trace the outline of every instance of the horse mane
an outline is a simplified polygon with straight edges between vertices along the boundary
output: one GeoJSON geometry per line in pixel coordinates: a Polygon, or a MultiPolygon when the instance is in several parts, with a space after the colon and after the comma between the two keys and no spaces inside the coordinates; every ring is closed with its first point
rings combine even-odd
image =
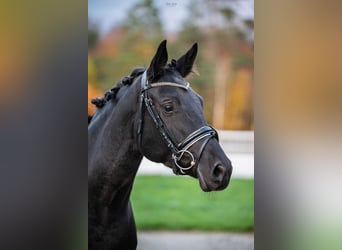
{"type": "MultiPolygon", "coordinates": [[[[130,85],[133,83],[134,79],[143,73],[146,69],[145,67],[137,67],[132,70],[132,72],[127,76],[123,77],[120,81],[116,83],[114,87],[113,87],[109,90],[105,92],[104,96],[101,98],[95,98],[91,100],[91,103],[95,105],[97,108],[101,108],[109,101],[115,99],[116,96],[119,91],[123,86],[130,85]]],[[[172,59],[170,63],[168,63],[164,69],[172,69],[176,68],[177,62],[175,59],[172,59]]],[[[89,117],[88,118],[88,124],[90,123],[92,116],[91,116],[89,117]]],[[[198,74],[196,70],[192,69],[192,73],[198,74]]]]}
{"type": "MultiPolygon", "coordinates": [[[[104,96],[101,98],[95,98],[91,100],[91,103],[95,105],[97,108],[101,108],[109,101],[115,99],[116,96],[119,91],[123,86],[130,85],[133,83],[134,79],[143,73],[146,69],[147,68],[141,67],[135,67],[129,75],[124,77],[118,82],[109,90],[105,92],[104,96]]],[[[88,117],[88,123],[90,122],[91,118],[88,117]]]]}

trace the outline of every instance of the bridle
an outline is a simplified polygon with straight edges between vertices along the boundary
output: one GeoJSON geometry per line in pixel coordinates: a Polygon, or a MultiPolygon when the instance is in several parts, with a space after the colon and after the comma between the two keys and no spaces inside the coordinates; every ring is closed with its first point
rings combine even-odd
{"type": "Polygon", "coordinates": [[[218,135],[216,130],[210,126],[204,126],[196,130],[186,137],[184,140],[177,144],[171,136],[164,122],[161,118],[156,109],[151,98],[150,98],[148,94],[148,90],[152,88],[166,86],[182,88],[186,91],[189,89],[189,83],[182,85],[177,83],[171,82],[166,82],[148,83],[146,70],[143,74],[141,78],[141,93],[139,106],[140,110],[139,116],[137,133],[138,135],[138,146],[141,153],[142,138],[144,122],[144,107],[146,108],[156,127],[162,136],[171,152],[175,165],[179,169],[174,169],[175,174],[186,174],[185,171],[189,170],[194,167],[199,163],[202,153],[205,147],[211,138],[216,138],[218,141],[218,135]],[[188,149],[201,140],[203,140],[202,144],[198,153],[196,158],[192,152],[188,149]],[[191,160],[188,166],[181,166],[180,163],[181,159],[186,155],[190,156],[191,160]]]}

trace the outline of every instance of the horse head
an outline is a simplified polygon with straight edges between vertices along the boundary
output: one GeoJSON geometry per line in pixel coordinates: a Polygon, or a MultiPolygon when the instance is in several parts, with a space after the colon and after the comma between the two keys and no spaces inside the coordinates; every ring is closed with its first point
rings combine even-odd
{"type": "Polygon", "coordinates": [[[175,174],[188,175],[199,179],[199,184],[203,191],[209,191],[222,190],[228,186],[232,171],[232,166],[230,161],[219,144],[218,135],[215,129],[209,126],[206,121],[203,114],[203,98],[196,93],[185,79],[191,72],[197,55],[198,45],[196,43],[183,55],[177,60],[173,59],[168,63],[168,55],[165,40],[159,46],[156,53],[151,62],[149,67],[139,80],[141,85],[140,108],[138,122],[138,143],[140,151],[147,158],[155,162],[159,162],[173,169],[175,174]]]}

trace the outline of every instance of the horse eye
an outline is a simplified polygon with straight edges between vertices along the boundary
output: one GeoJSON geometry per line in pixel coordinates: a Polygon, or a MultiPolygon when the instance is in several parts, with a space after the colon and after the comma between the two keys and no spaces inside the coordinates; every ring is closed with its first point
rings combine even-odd
{"type": "Polygon", "coordinates": [[[173,110],[173,105],[171,104],[167,104],[163,106],[164,110],[167,112],[172,112],[173,110]]]}

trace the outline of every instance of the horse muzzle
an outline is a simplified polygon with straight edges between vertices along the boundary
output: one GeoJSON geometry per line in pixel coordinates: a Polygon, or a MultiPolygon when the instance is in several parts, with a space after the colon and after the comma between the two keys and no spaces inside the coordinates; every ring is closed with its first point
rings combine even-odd
{"type": "Polygon", "coordinates": [[[202,159],[196,170],[197,178],[198,176],[200,186],[202,190],[206,192],[213,191],[217,191],[225,189],[229,184],[233,168],[231,162],[217,143],[213,143],[207,148],[208,152],[204,153],[202,159]],[[217,152],[214,155],[213,152],[217,152]],[[217,146],[219,149],[218,151],[217,146]]]}

